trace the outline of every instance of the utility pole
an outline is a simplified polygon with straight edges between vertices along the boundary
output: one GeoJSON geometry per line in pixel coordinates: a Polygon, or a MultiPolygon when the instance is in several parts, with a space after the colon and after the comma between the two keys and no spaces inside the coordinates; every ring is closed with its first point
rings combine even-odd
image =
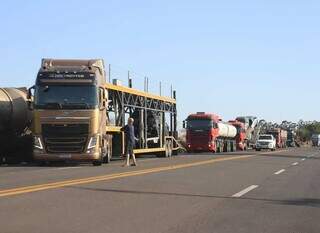
{"type": "Polygon", "coordinates": [[[111,64],[109,64],[108,71],[108,78],[110,84],[111,82],[111,64]]]}

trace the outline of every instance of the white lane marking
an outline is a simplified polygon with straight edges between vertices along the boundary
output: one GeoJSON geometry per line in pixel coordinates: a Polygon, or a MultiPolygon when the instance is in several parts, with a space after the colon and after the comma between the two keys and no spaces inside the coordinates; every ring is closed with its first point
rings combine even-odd
{"type": "Polygon", "coordinates": [[[278,175],[286,171],[285,169],[282,169],[278,171],[273,174],[278,175]]]}
{"type": "Polygon", "coordinates": [[[296,162],[291,165],[294,166],[295,166],[299,164],[300,163],[296,162]]]}
{"type": "Polygon", "coordinates": [[[301,160],[301,161],[305,161],[307,159],[304,158],[302,159],[301,160]]]}
{"type": "Polygon", "coordinates": [[[232,197],[238,198],[255,189],[259,187],[258,185],[252,185],[247,188],[243,190],[238,193],[234,194],[232,197]]]}
{"type": "Polygon", "coordinates": [[[53,170],[62,170],[75,169],[79,169],[83,167],[64,167],[62,168],[57,168],[53,170]]]}

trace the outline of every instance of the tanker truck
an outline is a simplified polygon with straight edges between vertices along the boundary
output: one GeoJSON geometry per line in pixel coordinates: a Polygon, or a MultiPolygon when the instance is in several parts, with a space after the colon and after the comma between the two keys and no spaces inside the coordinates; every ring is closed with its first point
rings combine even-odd
{"type": "Polygon", "coordinates": [[[188,153],[189,152],[203,151],[216,153],[223,152],[227,152],[236,151],[237,148],[242,149],[246,148],[244,140],[244,126],[240,122],[234,121],[230,123],[224,123],[218,115],[214,114],[207,113],[201,112],[197,112],[199,113],[189,115],[184,124],[184,128],[186,128],[186,141],[188,153]]]}
{"type": "Polygon", "coordinates": [[[0,163],[6,162],[7,163],[13,163],[32,160],[33,139],[29,127],[31,123],[32,116],[31,112],[28,107],[27,98],[27,88],[0,88],[0,163]]]}

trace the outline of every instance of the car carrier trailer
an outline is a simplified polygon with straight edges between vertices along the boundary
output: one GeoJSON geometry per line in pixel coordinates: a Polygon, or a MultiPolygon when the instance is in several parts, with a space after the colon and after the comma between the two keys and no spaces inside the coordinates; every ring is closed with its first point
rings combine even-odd
{"type": "Polygon", "coordinates": [[[43,59],[37,78],[35,86],[29,89],[29,95],[30,107],[33,111],[34,159],[40,163],[55,161],[77,161],[90,162],[98,166],[105,162],[109,162],[113,156],[119,156],[123,154],[125,145],[124,135],[121,129],[125,124],[127,119],[131,117],[135,119],[135,132],[138,140],[134,154],[156,154],[157,156],[168,157],[178,152],[177,133],[177,122],[176,91],[172,92],[172,98],[157,95],[120,85],[116,82],[113,84],[106,81],[104,63],[102,59],[84,60],[67,60],[43,59]]]}

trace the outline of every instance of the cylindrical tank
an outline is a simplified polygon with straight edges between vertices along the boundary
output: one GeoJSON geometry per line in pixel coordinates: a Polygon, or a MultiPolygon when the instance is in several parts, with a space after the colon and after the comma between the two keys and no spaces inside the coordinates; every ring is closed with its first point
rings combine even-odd
{"type": "Polygon", "coordinates": [[[18,134],[22,133],[26,127],[30,124],[32,117],[31,112],[28,108],[27,99],[27,88],[0,88],[0,134],[7,134],[11,133],[18,134]]]}
{"type": "Polygon", "coordinates": [[[237,130],[236,127],[233,126],[229,124],[223,123],[218,123],[219,132],[219,136],[221,137],[228,138],[235,138],[237,134],[237,130]]]}

